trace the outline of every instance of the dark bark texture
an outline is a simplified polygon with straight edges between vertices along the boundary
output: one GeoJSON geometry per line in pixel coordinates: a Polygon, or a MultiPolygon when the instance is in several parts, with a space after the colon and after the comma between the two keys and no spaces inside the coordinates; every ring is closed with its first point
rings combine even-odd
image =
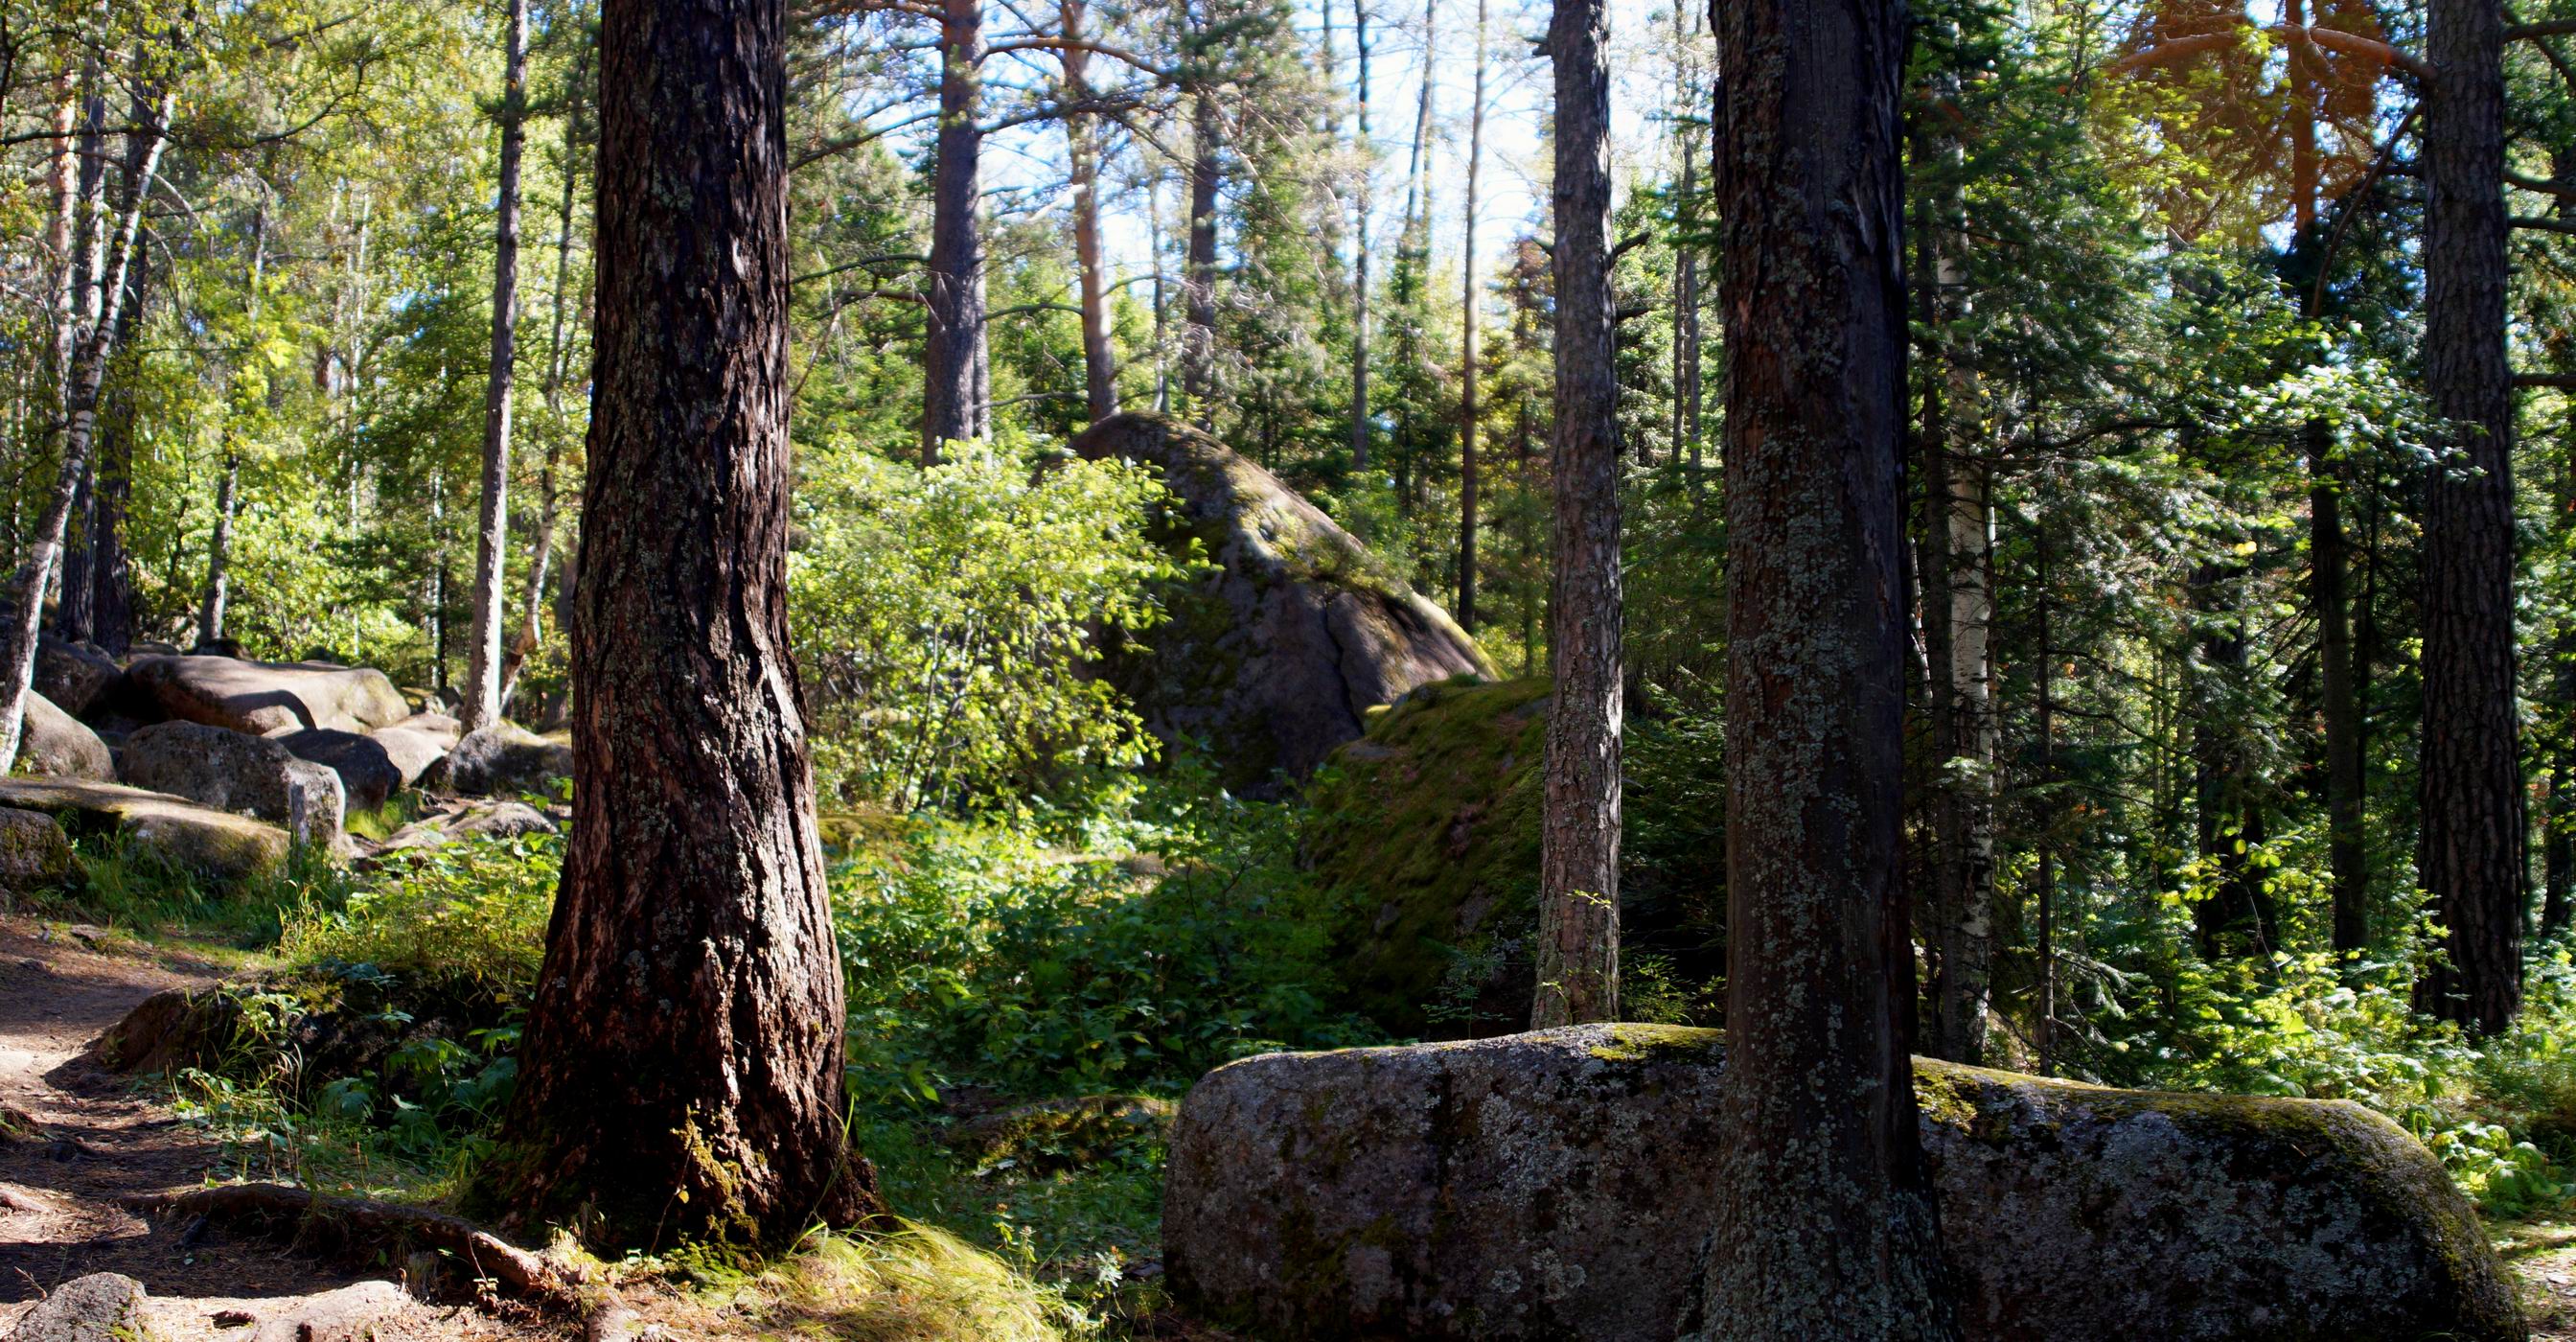
{"type": "Polygon", "coordinates": [[[2450,429],[2426,491],[2422,546],[2423,702],[2418,880],[2432,899],[2448,959],[2417,985],[2418,1008],[2485,1034],[2505,1029],[2518,1005],[2527,841],[2515,704],[2511,381],[2506,359],[2507,218],[2499,184],[2503,170],[2502,18],[2498,0],[2434,0],[2429,9],[2428,50],[2432,65],[2421,157],[2428,195],[2423,248],[2426,311],[2423,362],[2430,399],[2450,429]]]}
{"type": "Polygon", "coordinates": [[[1623,626],[1614,308],[1609,254],[1609,20],[1605,0],[1559,0],[1547,38],[1555,74],[1554,269],[1557,301],[1555,347],[1555,559],[1552,610],[1553,693],[1547,729],[1533,1028],[1614,1020],[1618,1014],[1618,858],[1621,836],[1622,650],[1623,626]]]}
{"type": "Polygon", "coordinates": [[[981,6],[978,0],[945,0],[940,9],[940,112],[935,152],[922,458],[925,464],[937,461],[944,442],[979,439],[989,431],[989,406],[983,401],[981,372],[986,336],[980,208],[980,155],[983,132],[976,120],[980,106],[981,6]]]}
{"type": "Polygon", "coordinates": [[[776,1246],[817,1223],[848,1224],[877,1212],[871,1169],[845,1146],[842,998],[785,606],[789,490],[783,0],[609,0],[601,27],[597,357],[573,646],[576,823],[522,1052],[524,1075],[508,1124],[502,1190],[521,1219],[576,1219],[594,1244],[648,1245],[698,1239],[776,1246]]]}
{"type": "Polygon", "coordinates": [[[1720,1163],[1701,1299],[1684,1335],[1713,1342],[1775,1342],[1784,1338],[1949,1339],[1957,1336],[1941,1278],[1936,1217],[1920,1147],[1908,1052],[1912,967],[1901,845],[1906,599],[1901,553],[1905,311],[1897,102],[1906,33],[1895,0],[1737,0],[1717,6],[1725,102],[1717,190],[1724,242],[1729,628],[1728,715],[1729,1063],[1719,1115],[1729,1142],[1720,1163]]]}

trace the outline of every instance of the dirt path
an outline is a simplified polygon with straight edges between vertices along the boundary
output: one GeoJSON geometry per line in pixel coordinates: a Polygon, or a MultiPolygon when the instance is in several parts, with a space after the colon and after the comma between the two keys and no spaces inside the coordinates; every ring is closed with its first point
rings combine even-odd
{"type": "Polygon", "coordinates": [[[64,1282],[94,1272],[119,1272],[141,1281],[150,1294],[143,1320],[155,1340],[366,1335],[380,1339],[514,1339],[547,1336],[509,1327],[473,1311],[386,1300],[379,1288],[369,1320],[320,1325],[357,1295],[321,1296],[372,1279],[290,1250],[273,1240],[200,1224],[158,1224],[122,1209],[119,1198],[199,1186],[217,1154],[217,1148],[124,1078],[107,1075],[79,1059],[89,1042],[143,999],[164,988],[205,986],[219,977],[215,966],[179,951],[100,944],[22,920],[0,919],[0,1104],[30,1120],[42,1135],[0,1141],[0,1338],[32,1303],[64,1282]]]}

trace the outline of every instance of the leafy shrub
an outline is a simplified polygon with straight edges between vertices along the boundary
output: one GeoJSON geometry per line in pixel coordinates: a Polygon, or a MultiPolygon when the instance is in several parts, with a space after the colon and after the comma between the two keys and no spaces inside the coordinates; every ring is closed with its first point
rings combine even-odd
{"type": "Polygon", "coordinates": [[[504,995],[522,995],[535,983],[564,853],[560,835],[539,834],[504,840],[467,841],[393,854],[372,878],[335,907],[308,905],[287,921],[278,951],[292,962],[366,964],[390,972],[481,983],[504,995]]]}

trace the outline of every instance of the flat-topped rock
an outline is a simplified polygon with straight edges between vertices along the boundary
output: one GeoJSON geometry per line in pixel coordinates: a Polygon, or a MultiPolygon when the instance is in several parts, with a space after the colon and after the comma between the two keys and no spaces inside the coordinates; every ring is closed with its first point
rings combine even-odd
{"type": "MultiPolygon", "coordinates": [[[[1584,1026],[1474,1042],[1257,1057],[1214,1070],[1189,1095],[1171,1139],[1164,1212],[1165,1262],[1175,1296],[1213,1320],[1268,1338],[1553,1339],[1662,1342],[1674,1337],[1712,1215],[1723,1057],[1717,1032],[1646,1026],[1584,1026]]],[[[2505,1278],[2468,1205],[2427,1150],[2392,1123],[2352,1103],[2121,1091],[1917,1060],[1917,1086],[1949,1263],[1961,1293],[1962,1336],[1972,1342],[2090,1342],[2126,1336],[2180,1342],[2335,1339],[2339,1342],[2519,1342],[2526,1335],[2505,1278]]]]}
{"type": "Polygon", "coordinates": [[[176,865],[226,882],[265,873],[285,860],[289,851],[289,839],[283,828],[173,796],[117,784],[82,781],[0,778],[0,806],[42,812],[57,818],[72,834],[112,832],[176,865]]]}
{"type": "Polygon", "coordinates": [[[133,786],[177,796],[222,810],[244,813],[283,825],[302,842],[335,841],[345,825],[346,793],[339,774],[325,765],[297,756],[281,739],[262,738],[190,721],[170,721],[139,728],[126,739],[120,762],[122,780],[133,786]]]}
{"type": "Polygon", "coordinates": [[[317,663],[266,663],[229,657],[194,655],[138,657],[126,668],[122,702],[148,721],[151,716],[197,722],[256,736],[281,735],[314,727],[365,733],[411,716],[410,706],[382,671],[317,663]]]}

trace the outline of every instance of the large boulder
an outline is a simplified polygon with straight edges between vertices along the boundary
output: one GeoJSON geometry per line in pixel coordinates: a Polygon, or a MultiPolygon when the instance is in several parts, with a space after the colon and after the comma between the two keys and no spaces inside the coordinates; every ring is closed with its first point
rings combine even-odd
{"type": "Polygon", "coordinates": [[[46,634],[40,638],[32,686],[68,714],[78,716],[85,714],[108,697],[124,671],[108,653],[92,644],[71,642],[46,634]]]}
{"type": "Polygon", "coordinates": [[[97,733],[40,693],[32,691],[25,697],[17,771],[31,776],[113,782],[116,772],[110,750],[97,733]]]}
{"type": "Polygon", "coordinates": [[[22,1316],[8,1335],[9,1342],[125,1342],[145,1335],[140,1318],[147,1292],[140,1282],[123,1274],[101,1272],[84,1276],[59,1285],[22,1316]]]}
{"type": "MultiPolygon", "coordinates": [[[[1273,1338],[1550,1339],[1657,1342],[1673,1338],[1713,1215],[1723,1057],[1716,1032],[1669,1027],[1582,1026],[1470,1043],[1259,1056],[1212,1071],[1189,1095],[1171,1140],[1164,1207],[1165,1264],[1177,1298],[1214,1320],[1273,1338]]],[[[2510,1288],[2470,1208],[2429,1153],[2395,1125],[2351,1103],[2129,1092],[1917,1060],[1916,1082],[1949,1265],[1961,1295],[1961,1335],[1972,1342],[2091,1342],[2120,1336],[2192,1341],[2519,1342],[2525,1335],[2510,1288]]]]}
{"type": "Polygon", "coordinates": [[[284,862],[290,847],[287,833],[275,825],[201,805],[183,798],[110,783],[12,778],[0,779],[0,806],[43,812],[56,818],[73,835],[112,834],[172,865],[228,883],[262,874],[284,862]]]}
{"type": "Polygon", "coordinates": [[[402,721],[412,710],[382,671],[317,663],[265,663],[229,657],[193,655],[138,657],[126,670],[121,700],[140,719],[168,718],[207,724],[254,736],[282,735],[309,728],[331,728],[362,733],[402,721]]]}
{"type": "Polygon", "coordinates": [[[193,722],[170,721],[139,728],[126,739],[120,760],[122,779],[127,785],[186,798],[209,807],[248,814],[286,826],[298,842],[336,842],[345,821],[346,797],[339,774],[329,767],[297,756],[281,742],[193,722]]]}
{"type": "Polygon", "coordinates": [[[386,752],[389,761],[400,771],[402,788],[416,786],[445,760],[461,739],[461,728],[454,719],[435,713],[421,713],[369,734],[386,752]]]}
{"type": "Polygon", "coordinates": [[[327,767],[339,777],[349,810],[371,810],[383,806],[392,794],[410,781],[392,756],[381,733],[363,734],[328,728],[312,728],[276,738],[277,743],[298,758],[327,767]]]}
{"type": "Polygon", "coordinates": [[[1354,538],[1277,478],[1197,431],[1151,416],[1122,414],[1095,425],[1073,440],[1072,450],[1086,459],[1127,459],[1157,467],[1176,500],[1158,526],[1158,538],[1178,554],[1194,539],[1214,566],[1164,594],[1170,620],[1148,632],[1142,644],[1104,647],[1101,673],[1135,703],[1149,730],[1165,741],[1207,744],[1230,786],[1257,794],[1276,794],[1281,776],[1304,777],[1336,746],[1361,734],[1368,708],[1393,701],[1416,686],[1457,676],[1492,677],[1494,665],[1442,609],[1417,593],[1354,538]]]}
{"type": "Polygon", "coordinates": [[[432,769],[426,786],[471,795],[508,795],[545,792],[555,779],[570,777],[574,768],[571,747],[505,722],[464,734],[442,764],[432,769]]]}

